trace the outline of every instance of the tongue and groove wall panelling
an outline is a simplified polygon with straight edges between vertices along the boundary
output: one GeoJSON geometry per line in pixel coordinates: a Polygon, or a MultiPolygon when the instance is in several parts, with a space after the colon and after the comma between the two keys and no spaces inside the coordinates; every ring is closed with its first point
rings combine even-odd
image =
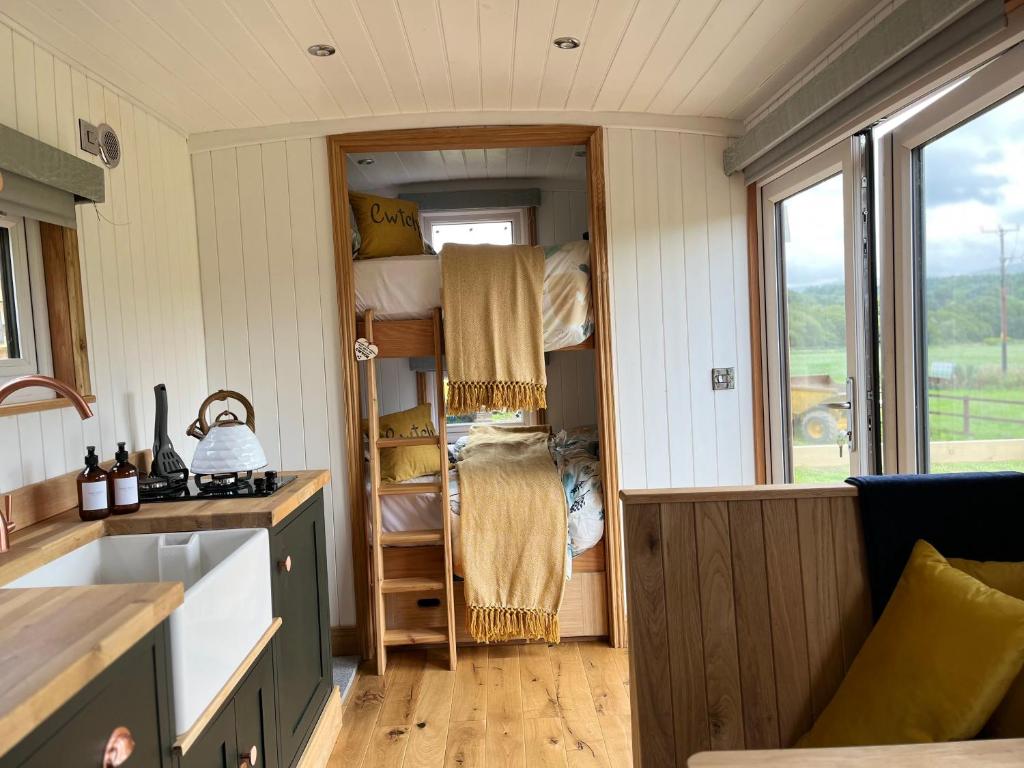
{"type": "Polygon", "coordinates": [[[569,428],[596,424],[596,406],[594,352],[588,349],[584,350],[551,353],[546,371],[548,381],[547,404],[547,420],[555,432],[569,428]]]}
{"type": "MultiPolygon", "coordinates": [[[[86,444],[95,444],[103,458],[112,458],[118,440],[126,441],[132,451],[152,445],[154,412],[152,386],[165,381],[170,395],[169,429],[178,451],[189,462],[195,444],[183,432],[206,392],[206,371],[191,171],[184,135],[104,81],[82,70],[21,30],[0,20],[0,122],[96,164],[100,161],[78,149],[78,118],[111,124],[121,137],[123,156],[119,168],[105,172],[106,200],[101,206],[79,205],[76,211],[93,390],[96,396],[95,417],[83,423],[72,408],[0,418],[0,493],[80,467],[86,444]]],[[[32,227],[28,227],[30,242],[36,239],[32,227]]]]}
{"type": "Polygon", "coordinates": [[[725,177],[720,170],[724,139],[695,134],[609,128],[607,150],[612,305],[622,488],[743,484],[754,482],[748,336],[745,219],[742,179],[725,177]],[[711,388],[711,367],[735,367],[737,389],[715,392],[711,388]]]}
{"type": "Polygon", "coordinates": [[[255,405],[257,434],[273,467],[285,470],[329,467],[333,479],[325,490],[329,547],[328,567],[331,584],[331,624],[355,624],[344,464],[343,408],[330,205],[325,141],[303,139],[195,153],[193,161],[209,389],[228,388],[244,394],[255,405]]]}

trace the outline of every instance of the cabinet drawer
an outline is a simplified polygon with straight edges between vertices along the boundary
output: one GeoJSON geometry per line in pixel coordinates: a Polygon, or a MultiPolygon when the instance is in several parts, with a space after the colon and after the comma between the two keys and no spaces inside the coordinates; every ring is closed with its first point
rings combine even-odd
{"type": "Polygon", "coordinates": [[[254,749],[257,759],[252,765],[257,768],[278,768],[279,763],[278,746],[278,723],[275,690],[275,676],[272,650],[268,648],[259,658],[239,687],[233,698],[234,704],[236,741],[240,754],[250,755],[254,749]]]}
{"type": "Polygon", "coordinates": [[[216,717],[209,724],[180,761],[180,768],[238,768],[240,762],[235,729],[236,722],[234,702],[230,699],[216,717]]]}
{"type": "Polygon", "coordinates": [[[172,764],[171,747],[173,743],[165,623],[154,630],[49,718],[0,762],[2,767],[41,768],[68,765],[101,768],[108,740],[116,729],[123,729],[134,743],[131,756],[124,766],[168,767],[172,764]]]}
{"type": "Polygon", "coordinates": [[[278,724],[276,704],[274,658],[270,646],[260,655],[213,720],[205,728],[199,737],[180,758],[179,768],[238,768],[244,764],[244,760],[255,749],[256,759],[252,768],[279,768],[278,741],[278,724]]]}

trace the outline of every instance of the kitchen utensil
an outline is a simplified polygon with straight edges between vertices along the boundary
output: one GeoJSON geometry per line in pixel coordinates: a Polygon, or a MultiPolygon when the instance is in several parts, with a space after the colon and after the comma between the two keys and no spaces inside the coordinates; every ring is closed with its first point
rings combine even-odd
{"type": "Polygon", "coordinates": [[[150,475],[166,478],[170,484],[179,484],[188,480],[189,470],[175,450],[167,432],[168,407],[166,386],[160,383],[154,387],[156,402],[155,434],[154,439],[152,464],[150,470],[150,475]]]}
{"type": "Polygon", "coordinates": [[[254,409],[249,400],[235,391],[219,390],[208,397],[202,404],[197,418],[189,428],[187,434],[200,440],[194,456],[191,469],[195,475],[220,475],[249,472],[267,466],[267,458],[254,432],[255,426],[254,409]],[[233,412],[227,410],[218,415],[211,425],[207,420],[207,410],[215,401],[237,400],[245,409],[245,422],[241,421],[233,412]]]}

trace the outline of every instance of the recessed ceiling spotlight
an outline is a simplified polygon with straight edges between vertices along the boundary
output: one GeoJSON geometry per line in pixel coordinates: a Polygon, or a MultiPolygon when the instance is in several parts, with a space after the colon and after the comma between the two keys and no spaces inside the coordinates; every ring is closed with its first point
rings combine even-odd
{"type": "Polygon", "coordinates": [[[571,50],[579,48],[581,44],[580,40],[574,37],[568,36],[554,38],[553,44],[555,47],[563,50],[571,50]]]}
{"type": "Polygon", "coordinates": [[[362,166],[370,166],[375,163],[375,159],[370,157],[362,158],[356,160],[356,164],[362,166]]]}
{"type": "Polygon", "coordinates": [[[313,44],[307,49],[308,53],[316,57],[326,57],[334,55],[337,52],[334,46],[327,44],[313,44]]]}

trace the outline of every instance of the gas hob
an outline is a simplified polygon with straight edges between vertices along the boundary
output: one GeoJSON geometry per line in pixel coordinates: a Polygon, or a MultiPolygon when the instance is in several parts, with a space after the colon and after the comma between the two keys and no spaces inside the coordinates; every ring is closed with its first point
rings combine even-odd
{"type": "Polygon", "coordinates": [[[140,500],[144,503],[189,501],[193,500],[200,501],[224,498],[263,498],[272,496],[279,490],[298,478],[294,475],[278,475],[274,470],[252,476],[242,475],[214,476],[189,476],[186,482],[166,482],[161,485],[162,478],[145,478],[140,481],[140,500]]]}

